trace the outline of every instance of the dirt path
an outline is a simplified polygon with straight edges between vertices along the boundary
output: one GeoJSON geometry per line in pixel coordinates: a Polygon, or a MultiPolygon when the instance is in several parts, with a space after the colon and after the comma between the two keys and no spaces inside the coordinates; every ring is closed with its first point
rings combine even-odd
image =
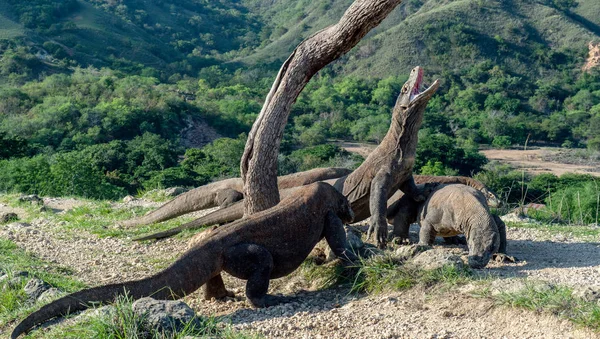
{"type": "MultiPolygon", "coordinates": [[[[517,169],[522,169],[531,174],[551,173],[559,176],[566,173],[588,174],[600,177],[600,163],[596,162],[588,164],[567,163],[563,161],[548,161],[547,158],[559,158],[561,150],[553,148],[535,148],[537,149],[521,150],[510,149],[506,150],[494,149],[483,150],[479,151],[486,156],[489,160],[508,164],[517,169]]],[[[341,142],[334,143],[350,152],[358,154],[366,158],[378,145],[371,144],[348,142],[341,142]]]]}
{"type": "Polygon", "coordinates": [[[490,160],[494,160],[509,164],[518,169],[523,169],[527,172],[532,174],[551,173],[558,176],[567,173],[589,174],[600,177],[600,171],[597,165],[570,164],[545,160],[543,159],[559,152],[557,149],[543,149],[521,150],[497,150],[493,149],[480,151],[490,160]]]}
{"type": "MultiPolygon", "coordinates": [[[[426,293],[418,288],[404,292],[370,296],[349,294],[347,289],[339,288],[316,291],[304,291],[310,288],[300,275],[273,281],[271,293],[296,294],[295,302],[265,309],[251,309],[242,297],[225,302],[203,301],[198,291],[185,299],[199,314],[219,316],[222,321],[230,322],[235,328],[263,333],[267,338],[508,338],[591,338],[600,337],[596,334],[549,315],[496,306],[489,299],[472,297],[459,291],[426,293]]],[[[29,227],[18,229],[0,225],[0,237],[11,239],[21,247],[51,262],[74,269],[76,275],[92,286],[143,277],[155,272],[174,260],[188,246],[183,239],[170,239],[156,243],[136,244],[127,239],[106,238],[102,239],[85,232],[69,233],[57,232],[53,223],[38,219],[29,227]]],[[[600,244],[586,243],[567,236],[551,236],[544,232],[533,229],[521,229],[509,228],[509,253],[518,257],[521,261],[515,264],[491,264],[479,273],[492,275],[500,279],[512,277],[525,277],[574,286],[600,286],[600,244]]],[[[226,284],[238,295],[244,295],[244,282],[225,275],[226,284]]]]}

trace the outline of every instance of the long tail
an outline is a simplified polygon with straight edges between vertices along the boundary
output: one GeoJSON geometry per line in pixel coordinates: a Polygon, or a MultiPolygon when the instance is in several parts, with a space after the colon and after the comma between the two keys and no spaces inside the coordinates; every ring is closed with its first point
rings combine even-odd
{"type": "Polygon", "coordinates": [[[143,216],[134,219],[121,222],[122,225],[127,228],[156,223],[172,219],[179,216],[199,210],[214,207],[216,206],[215,195],[216,184],[222,185],[222,182],[218,182],[196,188],[185,193],[168,202],[157,209],[143,216]]]}
{"type": "MultiPolygon", "coordinates": [[[[163,205],[157,209],[143,216],[132,220],[122,221],[121,225],[128,228],[156,223],[172,219],[185,214],[200,210],[218,206],[216,195],[230,191],[240,191],[243,184],[240,178],[233,178],[213,183],[196,188],[179,196],[163,205]]],[[[353,171],[343,168],[317,168],[311,170],[287,175],[278,178],[279,188],[285,189],[310,184],[317,181],[332,179],[341,177],[348,174],[353,171]]]]}
{"type": "Polygon", "coordinates": [[[114,301],[117,297],[127,295],[135,299],[149,296],[160,300],[177,299],[193,292],[208,281],[209,279],[219,268],[216,260],[220,252],[207,246],[202,246],[189,251],[169,267],[153,276],[144,279],[92,288],[71,294],[54,301],[28,316],[16,326],[10,338],[15,339],[35,326],[55,317],[62,316],[89,308],[92,303],[109,303],[114,301]]]}
{"type": "Polygon", "coordinates": [[[134,239],[134,241],[142,241],[146,240],[167,238],[175,235],[185,230],[192,230],[207,226],[231,222],[242,218],[244,213],[243,208],[243,202],[239,202],[233,205],[216,211],[195,220],[171,229],[134,239]]]}

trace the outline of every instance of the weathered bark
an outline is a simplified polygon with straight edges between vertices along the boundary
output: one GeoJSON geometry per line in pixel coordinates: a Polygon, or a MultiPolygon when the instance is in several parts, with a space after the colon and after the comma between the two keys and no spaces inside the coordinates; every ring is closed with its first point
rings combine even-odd
{"type": "Polygon", "coordinates": [[[245,213],[247,215],[275,206],[279,201],[276,177],[277,171],[277,157],[281,140],[291,107],[304,87],[316,72],[354,47],[370,30],[378,25],[402,0],[356,0],[348,9],[338,23],[320,31],[299,44],[282,66],[266,99],[263,107],[249,134],[240,166],[242,177],[244,181],[245,213]]]}

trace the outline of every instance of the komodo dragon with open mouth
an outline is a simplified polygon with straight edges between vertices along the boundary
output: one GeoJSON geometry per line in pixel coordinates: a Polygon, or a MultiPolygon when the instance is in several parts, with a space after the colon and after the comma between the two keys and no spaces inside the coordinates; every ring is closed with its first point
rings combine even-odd
{"type": "MultiPolygon", "coordinates": [[[[167,238],[175,235],[185,230],[193,230],[201,228],[205,226],[225,224],[242,218],[244,214],[244,208],[243,201],[235,203],[228,207],[213,212],[194,220],[171,229],[134,239],[136,241],[141,241],[167,238]]],[[[472,178],[461,176],[433,176],[415,175],[414,180],[417,185],[422,184],[464,184],[474,188],[482,192],[487,199],[488,206],[495,207],[499,206],[499,201],[495,194],[491,191],[482,183],[472,178]]],[[[388,201],[388,205],[387,216],[391,224],[394,217],[401,218],[403,213],[411,214],[411,207],[404,211],[400,212],[399,208],[400,200],[404,195],[401,191],[397,191],[388,201]]],[[[280,191],[281,197],[284,198],[291,193],[294,189],[289,189],[280,191]]],[[[355,217],[356,222],[364,220],[365,218],[360,219],[355,217]]],[[[410,204],[417,204],[411,198],[410,204]]],[[[412,219],[417,218],[414,215],[412,219]]],[[[424,194],[428,195],[429,191],[424,194]]]]}
{"type": "MultiPolygon", "coordinates": [[[[377,238],[377,242],[380,247],[385,247],[387,239],[387,229],[386,216],[387,200],[399,189],[415,199],[425,199],[416,187],[412,174],[417,142],[417,132],[421,125],[424,112],[428,102],[439,87],[438,79],[428,88],[421,92],[423,85],[423,69],[416,66],[411,72],[408,80],[403,86],[393,110],[390,128],[380,144],[355,171],[345,176],[335,179],[325,180],[347,197],[355,214],[356,221],[361,221],[373,215],[372,227],[375,231],[377,238]]],[[[211,217],[205,218],[201,222],[196,220],[172,230],[140,238],[136,240],[145,240],[155,238],[163,238],[178,233],[181,229],[201,227],[208,222],[216,223],[219,219],[225,222],[241,218],[238,213],[240,205],[236,204],[225,210],[214,212],[211,217]]],[[[288,194],[282,189],[279,194],[284,197],[288,194]]]]}
{"type": "MultiPolygon", "coordinates": [[[[208,184],[194,189],[179,196],[163,205],[157,209],[143,216],[130,220],[118,222],[125,227],[132,227],[146,225],[160,222],[199,210],[220,206],[221,207],[226,207],[242,199],[243,183],[242,178],[231,178],[208,184]]],[[[351,173],[351,170],[343,168],[317,168],[312,170],[286,175],[278,178],[278,188],[285,189],[310,184],[315,182],[334,178],[338,178],[351,173]]]]}
{"type": "Polygon", "coordinates": [[[150,296],[156,299],[177,299],[193,292],[204,284],[211,293],[205,296],[218,298],[228,295],[219,272],[225,271],[235,277],[246,280],[246,295],[251,304],[257,307],[271,306],[287,299],[267,294],[269,280],[285,276],[298,268],[318,242],[324,237],[337,256],[344,260],[352,262],[358,259],[349,249],[342,223],[352,221],[353,213],[347,199],[330,185],[323,183],[315,183],[295,189],[294,193],[272,208],[251,215],[244,219],[216,229],[211,232],[166,269],[148,278],[87,289],[63,297],[44,306],[24,319],[12,332],[11,338],[15,339],[35,326],[55,317],[61,316],[88,308],[92,302],[113,302],[115,298],[126,294],[134,299],[150,296]]]}

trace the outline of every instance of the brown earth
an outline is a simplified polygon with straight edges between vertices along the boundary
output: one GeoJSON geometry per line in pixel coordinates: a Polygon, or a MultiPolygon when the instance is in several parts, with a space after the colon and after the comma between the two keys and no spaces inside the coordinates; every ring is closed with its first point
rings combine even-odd
{"type": "Polygon", "coordinates": [[[508,164],[518,169],[521,169],[533,174],[550,173],[559,176],[566,173],[588,174],[600,177],[600,164],[592,162],[588,164],[577,164],[545,160],[549,158],[559,158],[558,156],[562,151],[558,149],[546,148],[538,148],[540,149],[522,150],[507,149],[505,150],[494,149],[484,150],[480,151],[490,160],[508,164]]]}

